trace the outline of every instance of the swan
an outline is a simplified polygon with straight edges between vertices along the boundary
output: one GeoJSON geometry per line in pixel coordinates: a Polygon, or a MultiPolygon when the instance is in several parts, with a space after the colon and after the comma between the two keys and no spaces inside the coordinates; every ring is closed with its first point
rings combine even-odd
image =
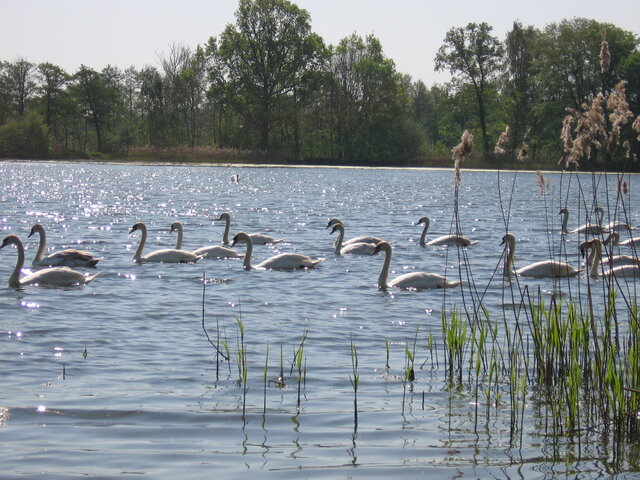
{"type": "MultiPolygon", "coordinates": [[[[577,269],[567,263],[554,260],[544,260],[529,265],[514,271],[517,275],[527,277],[543,277],[547,278],[562,277],[572,277],[577,275],[583,269],[577,269]]],[[[515,235],[508,233],[502,237],[501,245],[505,245],[507,249],[504,271],[504,275],[510,275],[513,269],[513,264],[515,249],[515,235]]]]}
{"type": "Polygon", "coordinates": [[[155,251],[143,256],[142,254],[147,238],[147,229],[144,223],[138,222],[130,229],[129,234],[139,230],[141,231],[141,237],[139,245],[132,260],[137,263],[155,262],[168,263],[194,263],[203,258],[185,250],[177,249],[163,249],[155,251]]]}
{"type": "Polygon", "coordinates": [[[33,226],[27,238],[29,238],[37,232],[39,235],[39,245],[35,256],[32,262],[32,266],[57,266],[80,267],[94,267],[102,258],[96,258],[88,252],[76,249],[68,249],[57,251],[45,256],[46,246],[46,236],[44,227],[36,222],[33,226]]]}
{"type": "Polygon", "coordinates": [[[601,264],[605,269],[602,276],[629,277],[640,277],[640,263],[637,259],[630,257],[634,261],[630,263],[616,263],[615,257],[627,257],[629,256],[618,256],[602,260],[602,242],[598,239],[593,239],[590,241],[581,242],[580,249],[581,253],[585,254],[588,249],[591,249],[591,253],[589,256],[587,263],[590,268],[590,275],[597,278],[601,264]]]}
{"type": "MultiPolygon", "coordinates": [[[[241,258],[242,256],[232,249],[219,245],[212,245],[210,246],[202,247],[191,252],[195,255],[200,256],[205,259],[216,259],[237,258],[241,258]]],[[[178,232],[176,244],[175,248],[179,250],[182,249],[183,237],[183,227],[181,222],[173,222],[170,228],[170,233],[176,231],[178,232]]]]}
{"type": "Polygon", "coordinates": [[[337,231],[339,232],[338,238],[335,243],[335,248],[334,253],[337,255],[351,254],[368,255],[372,254],[377,244],[363,242],[351,243],[343,247],[344,227],[341,223],[335,223],[330,234],[332,234],[337,231]]]}
{"type": "MultiPolygon", "coordinates": [[[[372,236],[368,236],[362,235],[364,236],[358,236],[342,242],[342,247],[355,243],[371,243],[375,245],[385,240],[372,236]]],[[[331,218],[328,223],[326,229],[327,229],[337,224],[343,224],[339,219],[335,218],[331,218]]]]}
{"type": "Polygon", "coordinates": [[[9,287],[19,287],[24,285],[47,286],[70,286],[83,285],[90,282],[98,276],[98,274],[86,275],[82,273],[71,269],[67,267],[55,267],[45,268],[32,273],[20,279],[20,273],[23,266],[25,257],[23,244],[17,236],[12,234],[5,237],[0,247],[0,249],[8,245],[15,245],[18,251],[18,258],[14,269],[9,278],[9,287]]]}
{"type": "MultiPolygon", "coordinates": [[[[283,238],[279,239],[275,239],[274,237],[264,234],[260,233],[252,233],[248,236],[252,239],[254,245],[259,244],[275,244],[283,242],[285,240],[283,238]]],[[[223,244],[228,246],[229,242],[228,236],[230,230],[231,216],[229,212],[223,212],[219,218],[215,219],[216,221],[225,220],[225,229],[223,235],[223,244]]]]}
{"type": "Polygon", "coordinates": [[[640,247],[640,237],[632,237],[634,238],[630,238],[623,241],[618,241],[618,245],[622,246],[631,247],[640,247]]]}
{"type": "Polygon", "coordinates": [[[469,246],[478,242],[476,241],[472,241],[464,236],[456,235],[443,235],[425,243],[426,234],[430,225],[430,218],[424,215],[417,223],[417,225],[424,224],[424,228],[420,240],[420,246],[440,246],[444,245],[451,246],[457,245],[462,246],[469,246]]]}
{"type": "Polygon", "coordinates": [[[629,231],[634,230],[637,228],[626,223],[619,221],[615,220],[617,221],[612,221],[608,223],[606,227],[604,227],[606,230],[611,231],[617,232],[622,231],[629,231]]]}
{"type": "Polygon", "coordinates": [[[561,232],[564,234],[570,233],[574,233],[592,235],[599,235],[607,232],[606,228],[602,226],[602,220],[604,213],[603,207],[598,206],[595,210],[598,217],[598,224],[591,223],[587,223],[571,231],[568,231],[567,226],[569,213],[567,208],[562,208],[559,213],[559,214],[563,215],[561,232]]]}
{"type": "Polygon", "coordinates": [[[233,238],[232,247],[239,243],[246,242],[247,248],[243,264],[244,270],[258,269],[281,270],[310,269],[315,267],[325,259],[319,258],[314,260],[304,255],[292,253],[283,253],[272,257],[262,262],[254,267],[251,265],[251,261],[253,246],[253,241],[250,235],[243,232],[239,232],[233,238]]]}
{"type": "Polygon", "coordinates": [[[412,272],[401,275],[397,277],[390,282],[387,283],[389,266],[391,262],[392,250],[390,243],[383,241],[377,244],[372,255],[378,254],[382,250],[385,254],[384,263],[378,279],[378,287],[383,290],[389,287],[402,289],[419,290],[439,288],[452,288],[461,284],[461,281],[450,281],[445,277],[436,273],[416,272],[412,272]]]}

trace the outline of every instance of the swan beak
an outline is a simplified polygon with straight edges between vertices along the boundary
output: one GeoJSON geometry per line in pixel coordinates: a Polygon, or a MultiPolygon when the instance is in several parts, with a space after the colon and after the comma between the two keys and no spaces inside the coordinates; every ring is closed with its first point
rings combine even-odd
{"type": "Polygon", "coordinates": [[[129,230],[129,234],[130,234],[136,231],[137,229],[137,227],[135,226],[133,227],[129,230]]]}
{"type": "Polygon", "coordinates": [[[503,236],[501,241],[500,245],[504,245],[506,242],[506,236],[503,236]]]}

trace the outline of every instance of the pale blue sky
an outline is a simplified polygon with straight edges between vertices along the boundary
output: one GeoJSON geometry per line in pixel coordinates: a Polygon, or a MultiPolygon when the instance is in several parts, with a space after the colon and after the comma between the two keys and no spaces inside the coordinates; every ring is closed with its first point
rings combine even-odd
{"type": "MultiPolygon", "coordinates": [[[[132,65],[138,68],[148,65],[158,66],[158,56],[167,51],[172,42],[192,47],[205,43],[211,35],[220,35],[226,24],[235,22],[236,0],[0,0],[0,60],[13,61],[21,57],[35,63],[46,61],[59,65],[72,74],[82,63],[98,70],[109,64],[125,68],[132,65]]],[[[361,35],[374,34],[380,39],[386,55],[395,61],[398,71],[422,80],[428,85],[448,79],[448,74],[434,73],[433,59],[448,29],[472,22],[486,22],[492,26],[494,35],[502,41],[515,20],[541,28],[550,23],[579,16],[611,23],[640,35],[640,0],[621,0],[611,3],[594,0],[571,1],[557,0],[521,1],[517,0],[471,1],[449,0],[440,1],[418,0],[296,0],[296,4],[310,12],[313,30],[328,43],[335,43],[354,32],[361,35]]]]}

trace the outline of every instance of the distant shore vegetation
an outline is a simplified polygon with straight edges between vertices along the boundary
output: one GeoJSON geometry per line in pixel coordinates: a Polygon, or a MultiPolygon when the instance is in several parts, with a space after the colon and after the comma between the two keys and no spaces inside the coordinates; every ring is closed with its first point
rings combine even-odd
{"type": "MultiPolygon", "coordinates": [[[[509,168],[525,157],[529,167],[545,169],[566,168],[567,135],[580,138],[580,122],[567,126],[567,117],[578,118],[601,101],[604,112],[608,99],[623,94],[629,117],[614,130],[621,139],[618,149],[601,156],[584,152],[580,169],[639,171],[640,144],[633,120],[640,111],[640,41],[635,34],[612,25],[585,18],[565,19],[540,28],[515,22],[503,40],[496,37],[487,23],[473,23],[449,29],[435,57],[435,69],[451,73],[450,82],[428,86],[399,71],[375,35],[349,34],[336,45],[328,45],[312,31],[310,13],[287,0],[239,0],[235,22],[195,47],[173,44],[158,59],[158,65],[121,69],[108,65],[98,71],[83,65],[74,73],[50,63],[33,64],[26,59],[0,60],[0,158],[59,159],[83,158],[152,161],[398,166],[452,166],[452,150],[466,131],[475,139],[475,147],[467,160],[467,166],[509,168]]],[[[614,111],[602,113],[607,130],[618,121],[614,111]]],[[[407,45],[420,56],[421,45],[407,45]]]]}

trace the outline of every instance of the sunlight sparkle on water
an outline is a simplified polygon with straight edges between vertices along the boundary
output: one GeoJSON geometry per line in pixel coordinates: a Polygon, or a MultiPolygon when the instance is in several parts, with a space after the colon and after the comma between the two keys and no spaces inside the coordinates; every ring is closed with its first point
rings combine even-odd
{"type": "Polygon", "coordinates": [[[36,410],[38,414],[39,413],[45,413],[46,411],[46,406],[44,405],[39,405],[36,410]]]}
{"type": "Polygon", "coordinates": [[[38,303],[34,302],[22,301],[21,304],[21,306],[28,308],[40,308],[40,306],[38,303]]]}

